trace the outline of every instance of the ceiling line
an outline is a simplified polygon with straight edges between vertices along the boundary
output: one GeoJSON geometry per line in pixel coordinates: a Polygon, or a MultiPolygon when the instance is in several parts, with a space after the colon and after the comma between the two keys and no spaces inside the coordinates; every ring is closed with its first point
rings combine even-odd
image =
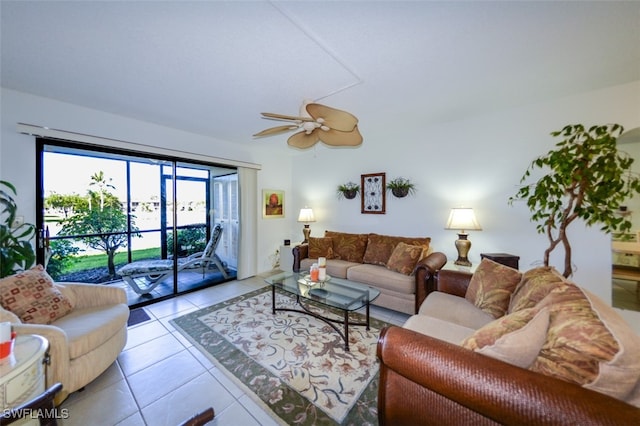
{"type": "Polygon", "coordinates": [[[339,88],[321,97],[314,99],[314,101],[318,101],[336,94],[361,84],[365,81],[342,60],[323,43],[321,42],[319,38],[312,34],[311,30],[307,29],[301,24],[299,19],[295,20],[292,13],[287,11],[273,1],[269,0],[269,3],[289,21],[303,33],[308,38],[313,42],[345,70],[356,79],[356,81],[339,88]]]}

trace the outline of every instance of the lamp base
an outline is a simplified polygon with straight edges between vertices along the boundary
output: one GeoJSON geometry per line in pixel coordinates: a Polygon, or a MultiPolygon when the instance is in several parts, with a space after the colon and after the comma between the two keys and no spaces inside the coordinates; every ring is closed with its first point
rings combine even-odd
{"type": "Polygon", "coordinates": [[[468,253],[471,247],[471,242],[467,239],[469,234],[463,233],[458,234],[459,239],[455,243],[456,248],[458,252],[458,257],[454,264],[462,266],[466,266],[469,267],[473,265],[468,259],[468,253]]]}
{"type": "Polygon", "coordinates": [[[308,243],[309,241],[310,232],[310,228],[308,224],[305,224],[303,230],[304,239],[302,243],[308,243]]]}

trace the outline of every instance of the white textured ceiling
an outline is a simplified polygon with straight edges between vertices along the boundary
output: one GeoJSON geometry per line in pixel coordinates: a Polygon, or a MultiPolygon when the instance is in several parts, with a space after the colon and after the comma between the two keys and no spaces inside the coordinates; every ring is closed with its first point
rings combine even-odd
{"type": "Polygon", "coordinates": [[[11,1],[1,0],[1,85],[8,88],[239,143],[255,143],[250,135],[275,124],[258,118],[261,111],[295,114],[303,99],[321,99],[322,103],[349,111],[359,117],[364,130],[367,121],[388,122],[390,126],[436,123],[640,80],[640,2],[542,1],[485,2],[319,1],[11,1]]]}

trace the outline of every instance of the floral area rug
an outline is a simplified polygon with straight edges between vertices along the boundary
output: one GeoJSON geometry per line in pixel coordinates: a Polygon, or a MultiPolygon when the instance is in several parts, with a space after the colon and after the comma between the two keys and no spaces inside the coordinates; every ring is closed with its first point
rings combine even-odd
{"type": "MultiPolygon", "coordinates": [[[[378,362],[376,356],[376,346],[380,329],[389,324],[372,318],[369,332],[364,326],[349,326],[350,352],[345,351],[343,338],[326,323],[309,315],[293,312],[278,312],[272,315],[271,288],[266,287],[175,319],[170,322],[224,372],[283,424],[310,425],[376,425],[377,421],[378,362]]],[[[293,297],[279,291],[276,295],[276,307],[299,309],[293,297]]],[[[362,321],[364,316],[352,312],[353,320],[362,321]]],[[[324,307],[313,305],[312,309],[327,314],[324,307]]],[[[342,314],[336,310],[335,317],[340,318],[342,314]]]]}

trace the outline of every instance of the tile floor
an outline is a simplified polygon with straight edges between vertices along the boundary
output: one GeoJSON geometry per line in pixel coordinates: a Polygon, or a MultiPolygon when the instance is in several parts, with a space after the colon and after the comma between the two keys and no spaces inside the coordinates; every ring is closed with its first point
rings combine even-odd
{"type": "MultiPolygon", "coordinates": [[[[107,425],[175,425],[209,406],[214,406],[216,416],[213,425],[277,425],[276,421],[230,380],[169,324],[169,320],[187,313],[234,297],[264,286],[263,277],[254,277],[241,281],[232,281],[144,307],[152,319],[129,328],[127,345],[114,364],[104,373],[80,392],[73,393],[59,408],[67,410],[68,417],[58,422],[64,426],[107,425]]],[[[405,322],[409,315],[372,306],[371,315],[382,320],[399,325],[405,322]]]]}

